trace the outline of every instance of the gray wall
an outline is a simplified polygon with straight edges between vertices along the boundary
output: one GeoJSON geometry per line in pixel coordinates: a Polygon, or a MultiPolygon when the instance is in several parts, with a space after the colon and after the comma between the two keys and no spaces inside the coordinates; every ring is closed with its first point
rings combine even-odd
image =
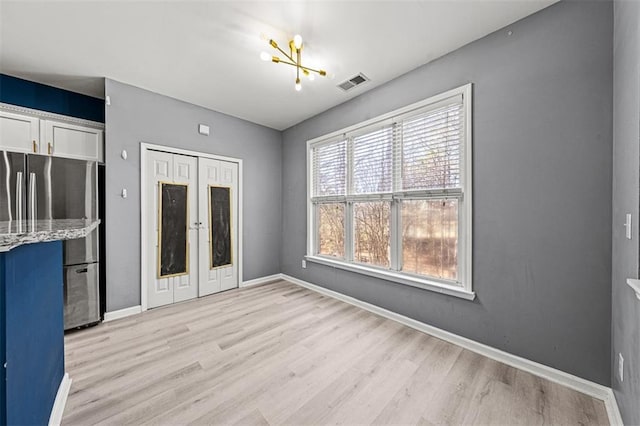
{"type": "Polygon", "coordinates": [[[610,384],[611,252],[612,98],[612,4],[608,2],[560,2],[507,28],[513,31],[511,37],[503,29],[285,131],[282,155],[283,238],[282,271],[289,274],[506,351],[606,385],[610,384]],[[478,298],[472,302],[308,262],[307,270],[300,267],[306,241],[305,141],[469,82],[474,83],[474,287],[478,298]]]}
{"type": "Polygon", "coordinates": [[[140,142],[145,142],[234,157],[243,159],[244,179],[243,279],[247,280],[280,272],[281,221],[281,132],[118,82],[107,79],[105,93],[111,100],[111,106],[106,107],[106,222],[107,312],[140,304],[140,142]],[[197,133],[199,122],[211,126],[211,136],[205,137],[197,133]],[[124,148],[130,154],[126,162],[119,157],[124,148]],[[120,198],[121,188],[128,188],[128,199],[120,198]]]}
{"type": "Polygon", "coordinates": [[[640,10],[640,1],[614,1],[614,118],[613,134],[614,138],[613,177],[613,242],[612,285],[613,289],[612,322],[613,343],[612,352],[612,384],[625,424],[640,425],[640,302],[636,299],[632,290],[626,283],[627,277],[638,278],[639,263],[640,220],[639,216],[640,192],[640,10]],[[623,225],[626,212],[632,214],[632,240],[626,239],[623,225]],[[617,358],[619,353],[623,354],[625,361],[624,381],[620,382],[617,369],[618,365],[617,358]]]}

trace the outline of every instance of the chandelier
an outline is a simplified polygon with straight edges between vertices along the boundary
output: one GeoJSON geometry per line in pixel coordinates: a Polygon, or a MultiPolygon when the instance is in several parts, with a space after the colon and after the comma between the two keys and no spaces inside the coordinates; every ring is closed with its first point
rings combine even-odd
{"type": "Polygon", "coordinates": [[[301,72],[311,80],[314,80],[314,72],[322,76],[326,76],[326,71],[322,69],[318,70],[302,65],[301,57],[301,53],[303,46],[302,37],[299,35],[295,35],[293,39],[289,41],[289,53],[285,52],[273,39],[269,39],[268,43],[275,49],[287,58],[283,59],[277,56],[273,56],[266,52],[261,53],[260,58],[265,61],[271,61],[275,63],[280,63],[296,67],[296,74],[295,87],[296,91],[300,91],[302,86],[301,87],[300,72],[301,72]]]}

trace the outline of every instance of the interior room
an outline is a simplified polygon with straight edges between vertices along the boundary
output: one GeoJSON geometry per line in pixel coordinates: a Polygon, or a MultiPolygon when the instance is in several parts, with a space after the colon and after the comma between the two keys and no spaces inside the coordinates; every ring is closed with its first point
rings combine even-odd
{"type": "Polygon", "coordinates": [[[163,424],[313,425],[554,424],[640,425],[640,0],[274,1],[0,1],[0,425],[163,424]]]}

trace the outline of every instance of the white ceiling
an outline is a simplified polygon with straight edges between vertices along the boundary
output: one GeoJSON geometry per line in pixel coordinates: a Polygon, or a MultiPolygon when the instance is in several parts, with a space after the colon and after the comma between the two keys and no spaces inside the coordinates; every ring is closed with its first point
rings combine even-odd
{"type": "Polygon", "coordinates": [[[103,77],[110,78],[277,129],[284,129],[537,11],[557,0],[472,0],[405,2],[351,1],[224,2],[220,1],[1,1],[0,5],[0,72],[99,97],[104,97],[103,77]],[[294,67],[260,61],[259,54],[270,49],[261,34],[275,39],[282,46],[297,32],[304,38],[303,62],[308,66],[325,68],[331,76],[303,82],[302,92],[294,91],[294,67]],[[362,72],[372,80],[346,93],[335,86],[358,73],[362,72]]]}

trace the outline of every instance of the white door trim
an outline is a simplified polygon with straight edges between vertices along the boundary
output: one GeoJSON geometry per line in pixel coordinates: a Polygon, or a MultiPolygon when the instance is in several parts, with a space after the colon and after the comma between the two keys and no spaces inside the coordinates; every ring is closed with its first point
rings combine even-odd
{"type": "Polygon", "coordinates": [[[141,311],[145,311],[148,309],[147,290],[147,272],[145,266],[147,263],[147,257],[144,242],[148,240],[148,233],[146,227],[147,209],[143,194],[146,194],[147,184],[145,177],[147,155],[149,150],[161,151],[166,153],[186,155],[230,162],[238,164],[238,243],[238,284],[243,283],[243,171],[243,160],[241,159],[188,150],[143,142],[140,142],[140,178],[141,238],[140,242],[141,256],[141,283],[140,287],[141,303],[141,311]]]}

